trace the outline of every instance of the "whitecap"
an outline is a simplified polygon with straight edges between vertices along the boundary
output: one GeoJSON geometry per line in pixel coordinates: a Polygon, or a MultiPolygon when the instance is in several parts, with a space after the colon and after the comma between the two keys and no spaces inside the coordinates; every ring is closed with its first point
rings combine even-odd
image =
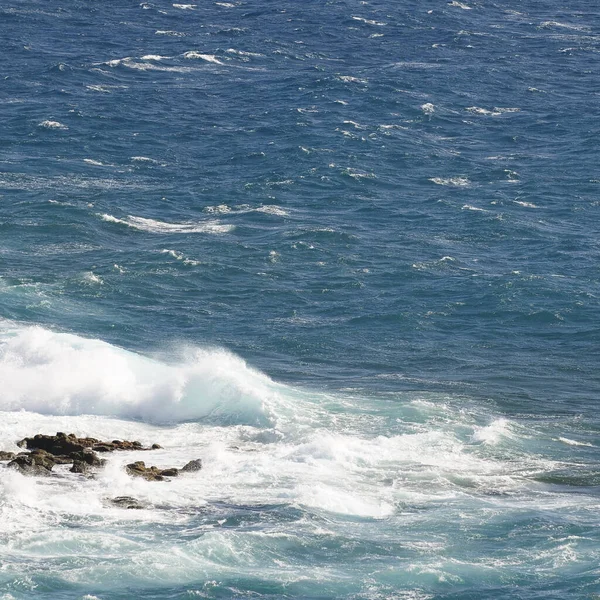
{"type": "Polygon", "coordinates": [[[226,64],[218,59],[215,55],[210,54],[206,54],[200,53],[196,51],[188,51],[183,54],[184,58],[189,59],[201,59],[208,62],[220,65],[226,64]]]}
{"type": "Polygon", "coordinates": [[[453,177],[447,178],[436,177],[428,179],[437,185],[448,186],[465,187],[470,185],[470,180],[465,177],[453,177]]]}
{"type": "Polygon", "coordinates": [[[595,447],[593,444],[586,442],[581,442],[567,438],[563,437],[559,437],[558,440],[568,445],[574,446],[595,447]]]}
{"type": "Polygon", "coordinates": [[[352,19],[367,24],[377,26],[384,26],[388,24],[384,22],[380,22],[373,20],[372,20],[357,16],[352,16],[352,19]]]}
{"type": "Polygon", "coordinates": [[[504,439],[514,437],[510,429],[510,425],[509,421],[503,418],[495,420],[487,426],[480,427],[476,427],[473,434],[473,440],[484,443],[484,444],[493,445],[497,444],[504,439]]]}
{"type": "Polygon", "coordinates": [[[174,37],[183,37],[187,34],[173,30],[156,30],[154,35],[164,35],[174,37]]]}
{"type": "Polygon", "coordinates": [[[196,266],[200,264],[200,262],[195,260],[190,259],[186,257],[181,253],[174,250],[164,249],[160,251],[162,254],[166,254],[177,260],[182,262],[182,263],[187,265],[196,266]]]}
{"type": "Polygon", "coordinates": [[[450,6],[460,8],[464,10],[470,10],[473,8],[456,0],[453,0],[447,4],[450,6]]]}
{"type": "Polygon", "coordinates": [[[137,162],[143,163],[160,164],[158,161],[149,157],[141,156],[132,156],[131,159],[132,161],[137,162]]]}
{"type": "Polygon", "coordinates": [[[520,108],[509,108],[495,107],[491,110],[475,106],[464,109],[473,114],[488,116],[499,116],[505,113],[511,113],[520,112],[520,108]]]}
{"type": "Polygon", "coordinates": [[[57,333],[38,327],[18,327],[0,332],[0,378],[3,383],[0,392],[0,411],[27,411],[47,415],[102,415],[143,420],[152,423],[182,422],[212,416],[224,423],[247,423],[268,425],[271,420],[265,403],[276,394],[276,386],[264,375],[248,367],[243,360],[223,350],[188,349],[179,363],[169,364],[130,352],[96,339],[87,339],[71,334],[57,333]]]}
{"type": "Polygon", "coordinates": [[[431,103],[426,103],[420,106],[420,107],[422,111],[426,114],[433,114],[435,111],[435,106],[431,103]]]}
{"type": "Polygon", "coordinates": [[[94,285],[103,285],[104,282],[101,277],[95,274],[91,271],[87,272],[85,272],[82,277],[83,281],[87,284],[94,285]]]}
{"type": "Polygon", "coordinates": [[[231,48],[230,48],[225,51],[228,53],[233,54],[244,57],[264,57],[264,55],[259,53],[253,52],[244,51],[231,48]]]}
{"type": "Polygon", "coordinates": [[[68,128],[67,126],[57,121],[49,120],[44,120],[37,125],[40,127],[44,127],[42,128],[61,130],[67,130],[68,128]]]}
{"type": "Polygon", "coordinates": [[[104,163],[101,162],[93,159],[85,158],[87,159],[83,159],[83,162],[96,166],[105,166],[104,163]]]}
{"type": "Polygon", "coordinates": [[[255,212],[263,213],[281,217],[288,216],[288,212],[280,207],[275,205],[263,205],[255,209],[255,212]]]}
{"type": "Polygon", "coordinates": [[[125,219],[120,219],[109,214],[100,214],[103,221],[119,224],[150,233],[162,234],[177,233],[210,233],[217,234],[230,232],[235,228],[233,225],[223,224],[218,221],[186,222],[182,223],[175,223],[165,222],[153,219],[129,215],[125,219]]]}
{"type": "Polygon", "coordinates": [[[341,81],[351,83],[356,83],[367,84],[368,80],[366,79],[353,76],[343,75],[338,75],[337,78],[341,81]]]}
{"type": "Polygon", "coordinates": [[[365,129],[366,127],[354,121],[350,120],[346,120],[342,123],[345,124],[351,125],[356,129],[365,129]]]}
{"type": "Polygon", "coordinates": [[[538,206],[533,203],[530,202],[520,201],[515,200],[514,203],[521,206],[528,208],[539,208],[538,206]]]}
{"type": "Polygon", "coordinates": [[[111,93],[110,86],[96,85],[86,85],[86,89],[102,93],[111,93]]]}
{"type": "Polygon", "coordinates": [[[193,10],[198,6],[195,4],[172,4],[173,7],[178,9],[185,10],[193,10]]]}
{"type": "Polygon", "coordinates": [[[576,25],[554,21],[545,21],[540,24],[539,28],[559,28],[578,31],[590,31],[590,27],[585,25],[576,25]]]}
{"type": "Polygon", "coordinates": [[[376,175],[373,173],[360,170],[353,168],[347,167],[342,173],[354,179],[360,180],[365,179],[375,179],[376,175]]]}
{"type": "Polygon", "coordinates": [[[462,210],[476,211],[479,212],[489,212],[488,210],[481,208],[473,206],[473,205],[466,204],[461,207],[462,210]]]}

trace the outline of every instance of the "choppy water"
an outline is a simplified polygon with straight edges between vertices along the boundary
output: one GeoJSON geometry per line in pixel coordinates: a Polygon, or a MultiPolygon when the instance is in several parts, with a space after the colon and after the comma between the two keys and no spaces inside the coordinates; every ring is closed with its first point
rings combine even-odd
{"type": "Polygon", "coordinates": [[[95,481],[57,469],[61,477],[37,480],[0,468],[0,599],[89,600],[219,598],[481,599],[600,598],[599,242],[600,12],[593,1],[300,2],[240,0],[196,4],[2,0],[0,10],[0,450],[11,450],[26,435],[64,431],[106,439],[125,438],[165,446],[152,454],[115,454],[95,481]],[[136,458],[169,468],[202,457],[205,469],[167,483],[132,480],[122,467],[136,458]],[[149,507],[139,511],[109,507],[107,497],[133,495],[149,507]]]}

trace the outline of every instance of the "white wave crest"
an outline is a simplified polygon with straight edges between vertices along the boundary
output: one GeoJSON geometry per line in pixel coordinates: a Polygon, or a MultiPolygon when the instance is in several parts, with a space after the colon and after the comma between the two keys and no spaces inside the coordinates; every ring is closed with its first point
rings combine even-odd
{"type": "Polygon", "coordinates": [[[170,423],[212,418],[221,423],[270,424],[270,415],[265,401],[276,396],[275,385],[264,375],[249,368],[243,360],[223,350],[189,349],[177,363],[170,364],[132,353],[96,339],[87,339],[71,334],[57,333],[38,327],[18,327],[0,332],[0,411],[27,411],[48,415],[100,415],[142,420],[151,423],[170,423]]]}
{"type": "Polygon", "coordinates": [[[352,16],[352,19],[367,24],[377,26],[384,26],[388,24],[386,23],[368,19],[362,17],[356,16],[352,16]]]}
{"type": "Polygon", "coordinates": [[[183,54],[184,58],[189,59],[201,59],[208,62],[220,65],[224,65],[224,63],[218,59],[215,55],[209,54],[200,53],[196,51],[188,51],[183,54]]]}
{"type": "Polygon", "coordinates": [[[174,250],[164,249],[160,253],[168,255],[177,260],[182,262],[184,264],[192,266],[196,266],[200,264],[200,262],[192,259],[187,258],[181,253],[174,250]]]}
{"type": "Polygon", "coordinates": [[[456,177],[448,178],[434,177],[429,180],[438,185],[447,186],[465,187],[471,184],[469,179],[465,177],[456,177]]]}
{"type": "Polygon", "coordinates": [[[49,120],[44,120],[37,125],[41,127],[49,129],[66,130],[69,128],[67,126],[57,121],[49,120]]]}
{"type": "Polygon", "coordinates": [[[506,113],[511,113],[520,112],[521,108],[511,107],[495,107],[491,110],[475,106],[464,109],[473,114],[488,116],[496,117],[506,113]]]}
{"type": "Polygon", "coordinates": [[[472,7],[469,6],[456,0],[454,0],[447,5],[449,6],[456,7],[460,8],[464,10],[472,10],[472,7]]]}
{"type": "Polygon", "coordinates": [[[198,222],[170,223],[157,220],[130,215],[123,219],[121,219],[109,214],[100,214],[103,221],[125,225],[145,232],[162,234],[171,233],[226,233],[234,229],[234,225],[223,224],[216,220],[198,222]]]}

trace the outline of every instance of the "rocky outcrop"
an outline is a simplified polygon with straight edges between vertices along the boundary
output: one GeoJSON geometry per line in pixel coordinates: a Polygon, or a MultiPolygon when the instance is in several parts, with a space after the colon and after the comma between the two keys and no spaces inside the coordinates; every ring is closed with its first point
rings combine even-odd
{"type": "Polygon", "coordinates": [[[182,473],[198,471],[202,468],[202,463],[200,459],[196,459],[189,462],[181,469],[174,468],[160,469],[156,466],[146,467],[145,462],[143,461],[139,461],[126,465],[126,471],[131,475],[135,477],[141,477],[149,481],[161,481],[165,479],[165,477],[174,477],[182,473]]]}
{"type": "MultiPolygon", "coordinates": [[[[0,452],[0,461],[10,461],[7,466],[28,475],[50,475],[56,464],[71,464],[70,472],[91,476],[95,470],[105,465],[106,461],[97,454],[118,451],[131,451],[154,450],[162,448],[157,444],[144,448],[140,442],[123,440],[102,441],[95,438],[83,437],[59,432],[54,436],[40,434],[20,440],[17,445],[30,451],[17,454],[10,452],[0,452]]],[[[126,465],[126,472],[135,477],[141,477],[149,481],[158,481],[177,476],[181,473],[198,472],[202,467],[202,462],[199,458],[190,461],[181,468],[168,468],[162,469],[155,466],[146,466],[144,461],[137,461],[126,465]]],[[[125,502],[130,497],[120,497],[112,500],[125,502]]]]}
{"type": "Polygon", "coordinates": [[[30,452],[23,452],[16,455],[11,452],[0,452],[0,461],[10,461],[7,466],[19,470],[22,474],[35,475],[49,475],[56,464],[73,464],[69,472],[84,474],[90,474],[93,470],[102,467],[107,461],[99,457],[97,453],[106,453],[116,451],[136,451],[158,449],[162,447],[155,443],[149,448],[144,447],[140,442],[123,440],[102,441],[95,438],[85,437],[78,437],[74,434],[66,434],[58,431],[56,435],[46,435],[38,434],[33,437],[28,437],[17,442],[17,446],[30,450],[30,452]]]}
{"type": "Polygon", "coordinates": [[[12,461],[8,463],[8,468],[14,468],[20,471],[21,473],[31,475],[40,475],[44,476],[49,475],[56,463],[48,453],[42,450],[29,453],[23,453],[16,456],[12,461]]]}
{"type": "Polygon", "coordinates": [[[197,459],[190,461],[185,465],[181,468],[181,472],[195,472],[201,470],[202,466],[202,462],[201,459],[197,459]]]}
{"type": "Polygon", "coordinates": [[[101,441],[95,438],[84,437],[80,438],[72,434],[66,434],[62,432],[58,432],[53,436],[38,434],[31,438],[25,438],[16,443],[19,447],[23,447],[30,450],[39,449],[44,450],[56,456],[66,455],[67,456],[75,452],[80,452],[87,449],[97,452],[110,452],[118,450],[137,450],[135,451],[160,449],[161,447],[157,444],[153,444],[150,448],[146,448],[138,441],[117,440],[109,441],[101,441]]]}
{"type": "Polygon", "coordinates": [[[147,507],[144,504],[135,498],[128,496],[122,496],[109,499],[108,500],[109,503],[120,508],[131,509],[143,509],[147,507]]]}

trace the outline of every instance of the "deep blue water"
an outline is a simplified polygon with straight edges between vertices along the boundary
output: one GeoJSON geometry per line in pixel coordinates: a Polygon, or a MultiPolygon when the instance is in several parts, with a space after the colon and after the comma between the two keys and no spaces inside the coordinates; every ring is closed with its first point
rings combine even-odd
{"type": "MultiPolygon", "coordinates": [[[[24,569],[38,588],[16,585],[26,577],[14,566],[0,583],[1,598],[181,598],[197,595],[214,598],[596,598],[600,594],[599,475],[600,323],[600,9],[591,0],[423,2],[353,1],[109,2],[3,0],[0,4],[0,313],[6,343],[2,356],[0,400],[7,424],[20,408],[53,418],[89,413],[164,423],[155,413],[103,406],[108,395],[130,401],[129,378],[114,380],[100,395],[69,381],[72,357],[55,352],[57,335],[74,334],[65,347],[85,347],[90,339],[103,340],[111,356],[127,351],[169,365],[189,363],[190,348],[224,348],[238,357],[201,372],[224,371],[214,410],[228,416],[218,427],[262,427],[307,445],[307,434],[285,429],[271,404],[269,426],[252,410],[242,418],[217,406],[223,389],[236,388],[226,377],[245,363],[290,389],[281,395],[294,406],[299,396],[330,415],[315,417],[315,430],[385,445],[368,451],[403,463],[392,469],[395,494],[381,514],[356,503],[336,509],[337,496],[318,507],[319,515],[336,533],[329,548],[306,533],[296,520],[317,519],[304,495],[289,501],[274,492],[271,509],[213,508],[226,519],[251,519],[268,532],[272,518],[286,535],[306,535],[305,545],[291,550],[280,540],[269,547],[251,575],[237,572],[187,571],[181,588],[166,582],[93,579],[89,588],[69,577],[48,581],[34,569],[24,569]],[[486,459],[508,504],[493,509],[477,505],[486,459]],[[437,456],[437,434],[450,436],[438,452],[448,452],[441,472],[419,456],[428,449],[437,456]],[[273,574],[288,557],[302,576],[285,585],[273,574]],[[424,499],[407,501],[400,482],[422,478],[424,499]],[[408,434],[434,436],[420,447],[386,446],[408,434]],[[311,569],[336,564],[347,575],[311,577],[311,569]],[[414,567],[415,553],[436,558],[425,570],[414,567]],[[408,527],[412,515],[429,509],[434,515],[408,527]],[[442,501],[436,494],[448,485],[460,486],[442,501]],[[460,462],[464,452],[482,462],[475,466],[460,462]],[[461,478],[482,467],[467,486],[461,478]],[[489,576],[472,567],[481,559],[489,576]],[[443,537],[457,545],[434,546],[443,537]],[[545,497],[557,502],[550,515],[545,497]],[[420,550],[414,539],[434,544],[420,550]]],[[[89,361],[72,368],[97,382],[114,368],[89,350],[89,361]]],[[[13,547],[12,528],[6,529],[6,564],[32,548],[13,547]]],[[[193,410],[173,418],[207,428],[206,412],[193,410]]],[[[361,502],[389,480],[376,475],[361,502]]],[[[4,519],[20,504],[6,491],[4,519]]],[[[330,456],[343,463],[344,452],[334,443],[330,456]]],[[[187,523],[167,534],[184,540],[187,523]]],[[[312,449],[309,462],[322,459],[323,448],[312,449]]],[[[313,486],[310,470],[296,481],[313,486]]],[[[311,423],[304,412],[289,422],[311,423]]]]}

